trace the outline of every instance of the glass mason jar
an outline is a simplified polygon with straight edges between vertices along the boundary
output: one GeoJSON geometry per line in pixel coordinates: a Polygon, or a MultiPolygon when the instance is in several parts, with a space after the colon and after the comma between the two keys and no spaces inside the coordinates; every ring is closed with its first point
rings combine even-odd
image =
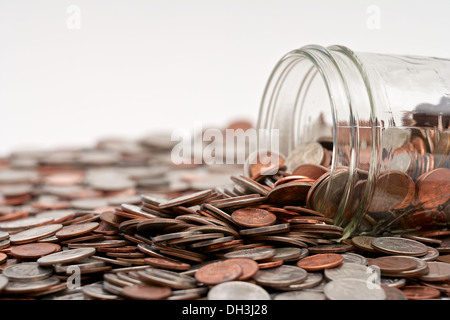
{"type": "Polygon", "coordinates": [[[320,186],[313,185],[314,196],[308,195],[307,206],[334,219],[335,224],[344,228],[344,237],[357,234],[392,234],[410,232],[430,232],[434,230],[446,230],[450,222],[450,60],[439,58],[354,52],[343,46],[322,47],[315,45],[309,45],[287,53],[276,65],[267,83],[261,104],[257,127],[261,129],[279,129],[279,146],[281,154],[286,155],[299,146],[318,141],[328,149],[332,157],[326,179],[318,179],[320,186]]]}

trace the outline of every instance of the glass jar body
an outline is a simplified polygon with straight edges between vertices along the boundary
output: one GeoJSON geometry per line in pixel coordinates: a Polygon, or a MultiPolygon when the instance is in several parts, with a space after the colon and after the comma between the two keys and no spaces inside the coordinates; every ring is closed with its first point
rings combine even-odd
{"type": "MultiPolygon", "coordinates": [[[[428,230],[446,228],[450,222],[450,60],[437,58],[366,53],[355,53],[345,47],[339,46],[324,47],[316,46],[306,46],[286,54],[276,65],[268,82],[262,100],[258,122],[258,129],[278,129],[280,138],[279,144],[281,153],[285,156],[307,144],[321,144],[325,150],[324,157],[329,154],[327,165],[330,171],[328,175],[317,181],[310,191],[305,205],[334,219],[335,224],[345,228],[345,236],[356,233],[378,234],[404,232],[422,232],[428,230]]],[[[295,170],[291,165],[287,170],[295,170]]]]}

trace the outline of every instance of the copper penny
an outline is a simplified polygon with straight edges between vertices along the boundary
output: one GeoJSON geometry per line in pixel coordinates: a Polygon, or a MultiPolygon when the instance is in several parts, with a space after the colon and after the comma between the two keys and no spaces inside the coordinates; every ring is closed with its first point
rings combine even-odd
{"type": "Polygon", "coordinates": [[[185,271],[190,269],[192,267],[187,263],[186,263],[170,259],[166,259],[153,257],[148,257],[144,259],[144,262],[149,265],[160,268],[170,270],[185,271]]]}
{"type": "Polygon", "coordinates": [[[343,244],[338,244],[322,245],[309,247],[308,249],[310,253],[341,253],[348,252],[354,249],[355,248],[351,245],[345,244],[341,243],[343,244]]]}
{"type": "Polygon", "coordinates": [[[39,258],[45,255],[60,251],[61,247],[57,244],[49,243],[30,243],[32,244],[27,244],[16,246],[11,249],[11,255],[17,258],[29,259],[34,258],[39,258]]]}
{"type": "Polygon", "coordinates": [[[450,265],[449,263],[441,262],[428,262],[428,266],[429,270],[428,273],[420,277],[420,280],[424,281],[433,282],[443,281],[450,280],[450,265]]]}
{"type": "Polygon", "coordinates": [[[308,193],[313,183],[299,182],[289,182],[278,186],[270,191],[267,196],[267,201],[270,203],[283,206],[292,205],[305,204],[308,193]]]}
{"type": "Polygon", "coordinates": [[[263,227],[273,225],[276,221],[276,215],[268,211],[263,209],[251,208],[246,208],[242,209],[239,209],[233,212],[231,216],[232,220],[237,224],[241,226],[250,228],[255,227],[263,227]]]}
{"type": "Polygon", "coordinates": [[[278,267],[282,265],[283,265],[284,261],[281,259],[280,259],[269,260],[271,261],[262,262],[258,263],[258,267],[260,271],[261,270],[273,268],[278,267]]]}
{"type": "Polygon", "coordinates": [[[255,260],[248,258],[233,258],[231,259],[227,259],[226,261],[238,264],[240,266],[242,270],[242,274],[241,275],[237,280],[243,281],[247,280],[251,278],[256,274],[259,269],[258,264],[255,260]]]}
{"type": "Polygon", "coordinates": [[[195,274],[195,278],[198,282],[203,283],[207,285],[214,285],[228,281],[236,280],[241,276],[242,272],[242,268],[237,264],[232,262],[226,261],[221,261],[217,262],[214,262],[206,265],[197,270],[195,274]]]}
{"type": "Polygon", "coordinates": [[[70,225],[65,227],[56,233],[56,237],[61,239],[66,238],[76,237],[89,233],[95,229],[99,226],[99,222],[92,222],[88,223],[84,223],[82,224],[70,225]]]}
{"type": "Polygon", "coordinates": [[[0,264],[2,264],[7,261],[8,256],[4,253],[0,253],[0,264]]]}
{"type": "Polygon", "coordinates": [[[397,256],[385,256],[374,259],[371,259],[368,261],[370,266],[375,266],[379,267],[382,274],[390,274],[399,272],[404,271],[411,270],[417,267],[417,262],[409,257],[397,256]]]}
{"type": "Polygon", "coordinates": [[[307,271],[317,271],[335,267],[339,266],[343,262],[344,258],[342,255],[333,253],[326,253],[322,254],[318,254],[306,257],[302,259],[297,262],[297,266],[307,271]]]}
{"type": "Polygon", "coordinates": [[[450,255],[442,255],[438,257],[437,260],[441,262],[449,263],[450,265],[450,255]]]}
{"type": "Polygon", "coordinates": [[[420,202],[424,208],[433,208],[445,203],[449,199],[450,189],[450,169],[446,168],[439,168],[426,173],[418,179],[420,180],[417,184],[417,197],[420,202]]]}
{"type": "Polygon", "coordinates": [[[315,164],[302,164],[298,166],[292,171],[292,175],[296,175],[309,177],[310,178],[316,180],[324,174],[330,171],[325,167],[321,165],[315,164]]]}
{"type": "Polygon", "coordinates": [[[403,293],[404,293],[408,300],[425,300],[439,298],[440,296],[440,291],[434,288],[429,287],[425,286],[411,285],[413,286],[406,286],[402,288],[401,289],[403,293]]]}
{"type": "Polygon", "coordinates": [[[172,289],[168,287],[157,286],[153,285],[135,284],[131,286],[126,286],[122,288],[122,294],[125,298],[137,300],[159,300],[164,299],[170,296],[172,292],[172,289]]]}

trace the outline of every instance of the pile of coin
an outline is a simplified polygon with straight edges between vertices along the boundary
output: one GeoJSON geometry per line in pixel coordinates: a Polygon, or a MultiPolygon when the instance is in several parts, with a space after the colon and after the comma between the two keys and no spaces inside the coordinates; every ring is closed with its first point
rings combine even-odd
{"type": "Polygon", "coordinates": [[[359,235],[343,240],[344,230],[322,209],[329,170],[323,145],[320,163],[311,163],[316,156],[306,151],[309,160],[296,164],[299,154],[288,157],[271,174],[267,174],[268,167],[259,163],[241,166],[173,165],[170,161],[170,144],[160,136],[137,141],[105,140],[90,149],[16,153],[2,160],[0,174],[0,190],[3,196],[0,212],[0,298],[27,299],[132,299],[136,300],[251,299],[445,299],[450,290],[450,231],[442,230],[419,234],[406,233],[401,235],[372,237],[359,235]]]}

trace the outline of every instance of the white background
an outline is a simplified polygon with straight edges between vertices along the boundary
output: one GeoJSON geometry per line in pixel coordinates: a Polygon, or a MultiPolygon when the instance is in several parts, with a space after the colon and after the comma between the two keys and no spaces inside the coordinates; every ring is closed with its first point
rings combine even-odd
{"type": "Polygon", "coordinates": [[[0,155],[24,147],[47,148],[68,145],[85,145],[107,136],[138,138],[150,132],[166,129],[193,127],[200,120],[204,125],[222,127],[234,119],[247,118],[255,123],[264,86],[276,62],[287,52],[308,44],[332,45],[341,44],[358,51],[450,57],[450,0],[416,1],[316,0],[312,1],[264,0],[63,0],[0,0],[0,155]],[[72,16],[66,11],[71,4],[80,8],[80,29],[69,29],[67,23],[72,16]],[[373,12],[367,9],[374,5],[379,9],[379,28],[373,29],[373,12]]]}

